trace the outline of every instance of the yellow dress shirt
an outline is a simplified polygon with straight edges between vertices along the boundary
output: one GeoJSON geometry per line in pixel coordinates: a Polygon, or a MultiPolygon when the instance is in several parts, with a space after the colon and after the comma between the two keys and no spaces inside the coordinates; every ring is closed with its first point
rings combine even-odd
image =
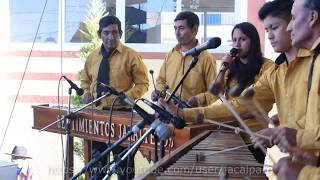
{"type": "MultiPolygon", "coordinates": [[[[320,146],[320,55],[318,55],[315,60],[314,65],[311,88],[309,93],[308,102],[307,106],[303,106],[306,112],[306,119],[299,124],[302,128],[299,129],[297,133],[297,144],[301,147],[305,149],[317,149],[319,152],[320,146]]],[[[311,49],[310,48],[311,54],[307,60],[311,62],[314,58],[315,53],[315,49],[320,45],[320,36],[314,43],[311,49]]],[[[308,80],[308,76],[310,69],[310,64],[305,70],[308,74],[305,75],[308,80]]],[[[306,92],[307,95],[307,89],[306,92]]]]}
{"type": "MultiPolygon", "coordinates": [[[[215,101],[217,97],[208,92],[208,88],[216,77],[216,62],[211,55],[206,51],[204,51],[199,54],[197,65],[191,69],[191,70],[184,81],[182,87],[182,94],[181,96],[184,101],[187,101],[191,96],[195,96],[200,106],[206,106],[210,104],[215,101]]],[[[160,70],[159,75],[156,81],[156,88],[161,91],[167,84],[171,92],[174,89],[182,77],[183,73],[187,71],[189,64],[193,57],[187,56],[184,60],[182,57],[181,49],[180,45],[177,45],[167,54],[160,70]]],[[[180,87],[176,94],[178,97],[181,89],[180,87]]]]}
{"type": "MultiPolygon", "coordinates": [[[[109,74],[109,85],[115,88],[116,90],[124,92],[130,99],[134,100],[139,98],[146,93],[148,89],[149,83],[147,75],[147,69],[141,58],[139,54],[130,48],[123,45],[124,44],[119,43],[117,47],[112,53],[109,58],[110,69],[109,74]]],[[[100,64],[102,60],[101,47],[93,51],[88,57],[86,61],[80,77],[81,85],[85,92],[90,92],[96,98],[96,92],[97,78],[100,64]]],[[[103,99],[98,107],[100,109],[110,107],[115,98],[114,94],[108,97],[103,99]]]]}
{"type": "MultiPolygon", "coordinates": [[[[233,118],[232,114],[230,113],[228,109],[226,109],[224,105],[215,103],[206,107],[183,109],[183,113],[184,119],[188,122],[192,122],[194,121],[194,117],[196,117],[197,113],[201,113],[204,114],[204,118],[211,119],[219,121],[229,120],[233,118]]],[[[259,74],[257,74],[255,78],[255,82],[258,80],[260,76],[266,72],[269,68],[271,68],[274,64],[271,60],[265,59],[264,58],[264,63],[263,63],[261,68],[259,74]]],[[[239,105],[238,100],[239,98],[232,98],[229,100],[237,107],[235,108],[239,108],[240,107],[235,105],[239,105]]],[[[233,80],[230,85],[231,88],[237,83],[233,80]]],[[[246,106],[240,106],[242,108],[246,111],[246,106]]],[[[243,111],[243,114],[247,112],[243,111]]]]}
{"type": "Polygon", "coordinates": [[[296,179],[301,180],[319,180],[320,178],[320,168],[318,167],[308,166],[304,166],[306,167],[303,167],[299,174],[298,178],[296,179]]]}
{"type": "MultiPolygon", "coordinates": [[[[305,125],[307,112],[308,76],[312,60],[312,57],[310,51],[300,49],[296,59],[289,64],[284,61],[283,59],[281,63],[276,63],[273,67],[269,68],[253,86],[255,93],[254,97],[262,106],[267,111],[271,110],[273,102],[277,104],[277,109],[280,121],[280,127],[287,127],[297,129],[297,146],[310,149],[312,145],[317,145],[316,140],[319,136],[319,104],[316,107],[315,103],[319,103],[319,95],[318,96],[319,82],[320,62],[316,60],[314,71],[314,76],[310,93],[308,108],[308,115],[315,118],[310,118],[307,126],[305,125]]],[[[221,119],[228,119],[232,118],[232,114],[227,110],[223,104],[219,105],[215,105],[208,108],[200,108],[200,110],[188,109],[184,109],[184,116],[186,119],[190,119],[199,111],[203,113],[205,117],[218,120],[221,119]]],[[[242,100],[233,100],[232,103],[241,115],[247,112],[247,110],[242,100]]],[[[285,58],[284,54],[281,54],[277,60],[285,58]]]]}

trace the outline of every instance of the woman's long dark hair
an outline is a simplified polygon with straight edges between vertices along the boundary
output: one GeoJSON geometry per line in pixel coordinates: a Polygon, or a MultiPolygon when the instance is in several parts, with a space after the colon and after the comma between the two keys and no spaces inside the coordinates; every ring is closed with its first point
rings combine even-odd
{"type": "Polygon", "coordinates": [[[261,50],[260,41],[259,35],[255,27],[251,23],[247,22],[242,22],[242,23],[235,25],[232,31],[231,36],[233,35],[235,29],[238,29],[242,31],[245,35],[249,37],[251,41],[251,45],[247,56],[248,62],[247,64],[243,64],[240,60],[241,59],[237,59],[231,64],[230,65],[230,72],[228,77],[227,86],[228,86],[231,79],[236,79],[237,83],[242,85],[245,86],[251,85],[254,81],[256,75],[258,74],[263,63],[263,59],[261,50]]]}

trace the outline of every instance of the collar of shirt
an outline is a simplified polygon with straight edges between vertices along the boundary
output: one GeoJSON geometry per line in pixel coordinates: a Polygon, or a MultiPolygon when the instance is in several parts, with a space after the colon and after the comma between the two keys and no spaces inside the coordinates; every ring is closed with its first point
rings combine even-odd
{"type": "Polygon", "coordinates": [[[320,46],[320,36],[313,44],[310,50],[311,51],[315,51],[315,49],[316,49],[319,44],[320,46]]]}
{"type": "MultiPolygon", "coordinates": [[[[123,51],[123,45],[120,41],[119,43],[115,49],[112,53],[112,54],[116,51],[120,53],[123,51]]],[[[101,56],[102,54],[103,49],[104,51],[104,47],[102,43],[99,53],[101,56]]]]}
{"type": "Polygon", "coordinates": [[[301,58],[299,59],[305,58],[311,56],[311,52],[309,50],[305,49],[299,49],[297,54],[297,58],[301,58]]]}
{"type": "Polygon", "coordinates": [[[282,53],[276,58],[275,63],[277,65],[279,65],[285,62],[286,62],[287,66],[288,65],[288,61],[286,56],[285,53],[282,53]]]}
{"type": "MultiPolygon", "coordinates": [[[[174,50],[180,52],[181,54],[181,44],[178,43],[174,48],[174,50]]],[[[199,45],[199,42],[196,38],[196,42],[197,42],[195,47],[199,45]]],[[[193,46],[193,48],[194,48],[194,47],[193,46]]]]}
{"type": "MultiPolygon", "coordinates": [[[[276,58],[275,63],[275,64],[279,66],[280,65],[285,62],[286,62],[287,66],[289,64],[286,56],[285,53],[282,53],[276,58]]],[[[300,59],[307,57],[311,55],[310,51],[309,51],[305,49],[299,49],[297,54],[297,58],[301,58],[300,59]]]]}

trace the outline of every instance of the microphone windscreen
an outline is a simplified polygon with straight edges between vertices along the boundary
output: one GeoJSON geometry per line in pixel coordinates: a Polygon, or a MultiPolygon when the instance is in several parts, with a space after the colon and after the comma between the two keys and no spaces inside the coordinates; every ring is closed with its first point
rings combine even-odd
{"type": "Polygon", "coordinates": [[[152,74],[155,72],[153,70],[149,70],[149,73],[152,74]]]}
{"type": "Polygon", "coordinates": [[[156,127],[155,132],[156,136],[157,135],[159,139],[163,141],[167,139],[171,136],[171,132],[170,130],[165,124],[161,123],[156,127]]]}
{"type": "Polygon", "coordinates": [[[221,44],[221,39],[218,37],[212,37],[214,38],[210,38],[208,41],[207,49],[213,49],[219,47],[221,44]]]}
{"type": "Polygon", "coordinates": [[[175,128],[179,129],[183,129],[186,125],[185,121],[181,118],[177,117],[173,117],[171,121],[171,122],[174,126],[175,128]]]}
{"type": "Polygon", "coordinates": [[[232,57],[236,57],[237,53],[238,55],[239,50],[236,48],[232,48],[230,51],[230,56],[232,57]]]}
{"type": "Polygon", "coordinates": [[[81,88],[79,88],[76,92],[78,96],[82,96],[84,94],[84,90],[81,88]]]}

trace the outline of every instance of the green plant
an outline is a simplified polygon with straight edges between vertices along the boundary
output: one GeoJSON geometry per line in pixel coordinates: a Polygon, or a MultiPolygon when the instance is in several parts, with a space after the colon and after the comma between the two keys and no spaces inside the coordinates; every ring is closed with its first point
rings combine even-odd
{"type": "MultiPolygon", "coordinates": [[[[99,20],[104,16],[108,14],[105,11],[105,4],[100,0],[92,0],[88,8],[88,13],[84,22],[83,21],[84,26],[83,27],[80,31],[84,37],[88,42],[79,50],[79,56],[81,60],[86,60],[87,57],[92,51],[100,46],[101,42],[100,38],[98,36],[97,31],[99,27],[99,20]]],[[[74,144],[74,153],[78,156],[81,161],[84,161],[84,153],[83,149],[84,145],[84,141],[83,139],[79,139],[79,141],[75,141],[74,144]]],[[[82,105],[82,101],[81,97],[76,95],[71,97],[71,104],[75,107],[79,107],[82,105]]],[[[77,78],[79,79],[81,71],[79,71],[78,74],[77,78]]]]}
{"type": "Polygon", "coordinates": [[[88,14],[86,16],[86,20],[82,23],[84,23],[84,30],[80,30],[86,40],[90,41],[80,49],[80,59],[85,60],[89,54],[92,50],[97,48],[101,45],[101,41],[99,37],[98,36],[97,31],[99,27],[99,20],[104,16],[108,15],[109,14],[105,12],[105,4],[100,0],[92,0],[89,6],[88,14]]]}

